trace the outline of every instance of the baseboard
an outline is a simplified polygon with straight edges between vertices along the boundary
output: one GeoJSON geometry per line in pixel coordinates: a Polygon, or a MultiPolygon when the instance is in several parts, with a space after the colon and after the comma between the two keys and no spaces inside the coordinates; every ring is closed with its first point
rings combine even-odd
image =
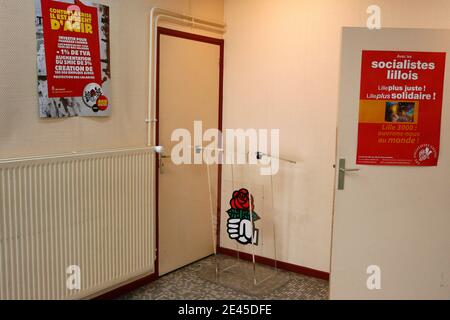
{"type": "Polygon", "coordinates": [[[112,290],[102,294],[94,298],[93,300],[112,300],[124,295],[139,288],[149,284],[154,281],[158,279],[158,277],[155,272],[154,274],[149,275],[121,286],[112,290]]]}
{"type": "MultiPolygon", "coordinates": [[[[327,272],[317,270],[284,262],[280,261],[276,261],[277,268],[284,270],[304,275],[324,280],[329,280],[329,273],[327,272]]],[[[274,267],[275,265],[275,260],[268,258],[259,256],[255,256],[256,262],[262,264],[274,267]]],[[[238,252],[234,250],[221,247],[218,248],[218,253],[237,258],[238,252]]],[[[248,261],[252,261],[252,255],[247,253],[239,252],[239,257],[244,260],[248,261]]]]}

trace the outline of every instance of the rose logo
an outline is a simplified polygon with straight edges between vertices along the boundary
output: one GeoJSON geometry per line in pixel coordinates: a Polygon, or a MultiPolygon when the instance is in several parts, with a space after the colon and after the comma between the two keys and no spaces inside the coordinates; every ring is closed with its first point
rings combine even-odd
{"type": "MultiPolygon", "coordinates": [[[[233,197],[230,201],[230,205],[232,209],[250,210],[250,206],[249,197],[250,199],[249,191],[246,189],[239,189],[241,190],[233,192],[233,197]]],[[[252,210],[254,210],[254,200],[253,196],[251,196],[251,200],[252,210]]]]}
{"type": "Polygon", "coordinates": [[[100,110],[99,109],[96,103],[99,98],[103,95],[103,91],[101,85],[94,83],[90,83],[84,88],[83,93],[83,100],[87,107],[91,108],[94,112],[98,112],[100,110]]]}
{"type": "Polygon", "coordinates": [[[417,165],[424,165],[424,163],[426,163],[430,161],[436,161],[438,154],[437,150],[433,145],[427,144],[421,144],[416,150],[414,154],[414,158],[417,165]]]}
{"type": "Polygon", "coordinates": [[[227,226],[227,231],[231,240],[235,240],[241,244],[245,245],[252,244],[258,245],[259,230],[255,228],[255,222],[261,219],[254,211],[254,199],[247,189],[241,189],[237,191],[234,191],[230,204],[231,208],[227,212],[229,215],[227,226]]]}

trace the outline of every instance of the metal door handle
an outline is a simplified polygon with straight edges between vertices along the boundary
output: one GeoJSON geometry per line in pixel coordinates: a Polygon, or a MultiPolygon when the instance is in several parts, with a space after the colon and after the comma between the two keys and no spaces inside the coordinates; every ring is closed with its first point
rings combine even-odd
{"type": "Polygon", "coordinates": [[[157,154],[162,155],[164,153],[165,149],[163,146],[157,146],[153,147],[154,152],[157,154]]]}
{"type": "Polygon", "coordinates": [[[344,159],[340,159],[339,162],[338,182],[338,190],[344,190],[345,184],[345,177],[346,173],[351,172],[357,172],[361,170],[357,168],[351,168],[347,169],[346,166],[346,160],[344,159]]]}
{"type": "Polygon", "coordinates": [[[346,172],[357,172],[361,170],[359,169],[355,169],[357,168],[353,169],[349,169],[341,168],[339,169],[340,171],[345,173],[346,172]]]}

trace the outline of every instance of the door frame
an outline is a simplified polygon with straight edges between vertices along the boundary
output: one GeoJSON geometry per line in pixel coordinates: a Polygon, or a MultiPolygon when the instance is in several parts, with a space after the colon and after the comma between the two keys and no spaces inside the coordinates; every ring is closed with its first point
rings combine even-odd
{"type": "MultiPolygon", "coordinates": [[[[218,128],[221,132],[223,128],[223,94],[224,72],[224,40],[222,39],[204,36],[162,27],[157,27],[157,46],[156,69],[156,119],[158,120],[156,123],[156,145],[159,145],[160,141],[159,131],[160,127],[159,117],[160,115],[160,40],[162,35],[206,43],[219,46],[220,52],[219,75],[219,90],[218,113],[218,128]]],[[[156,249],[155,270],[156,277],[159,277],[159,195],[159,161],[155,161],[155,166],[155,222],[156,249]]],[[[218,163],[218,168],[217,205],[217,214],[216,243],[216,251],[219,247],[220,235],[221,194],[222,178],[222,164],[218,163]]],[[[219,141],[219,148],[221,148],[222,141],[219,141]]]]}

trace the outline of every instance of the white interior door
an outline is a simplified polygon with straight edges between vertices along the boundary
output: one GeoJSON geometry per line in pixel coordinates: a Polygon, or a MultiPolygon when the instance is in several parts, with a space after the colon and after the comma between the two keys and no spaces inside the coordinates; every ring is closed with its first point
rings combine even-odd
{"type": "MultiPolygon", "coordinates": [[[[191,146],[200,144],[194,141],[194,121],[201,121],[203,130],[219,127],[220,46],[213,44],[162,34],[160,39],[159,118],[159,144],[166,148],[165,156],[170,156],[173,146],[178,143],[170,140],[175,129],[188,129],[192,136],[191,146]]],[[[212,218],[209,193],[215,191],[217,184],[217,168],[211,167],[211,190],[208,183],[208,175],[206,165],[195,165],[191,164],[175,165],[170,158],[162,158],[161,163],[162,167],[159,172],[159,196],[158,200],[159,224],[159,274],[163,275],[212,254],[213,250],[213,239],[212,218]]],[[[184,150],[190,153],[193,160],[193,150],[184,150]]]]}
{"type": "Polygon", "coordinates": [[[450,52],[450,31],[443,30],[385,29],[376,32],[361,28],[344,28],[342,50],[337,159],[346,159],[346,168],[357,168],[361,171],[345,173],[345,189],[336,191],[333,233],[331,276],[331,299],[450,299],[450,98],[450,62],[446,63],[439,165],[435,167],[378,166],[356,165],[362,50],[442,52],[450,52]],[[369,266],[379,266],[381,273],[381,289],[369,290],[367,283],[369,266]]]}

